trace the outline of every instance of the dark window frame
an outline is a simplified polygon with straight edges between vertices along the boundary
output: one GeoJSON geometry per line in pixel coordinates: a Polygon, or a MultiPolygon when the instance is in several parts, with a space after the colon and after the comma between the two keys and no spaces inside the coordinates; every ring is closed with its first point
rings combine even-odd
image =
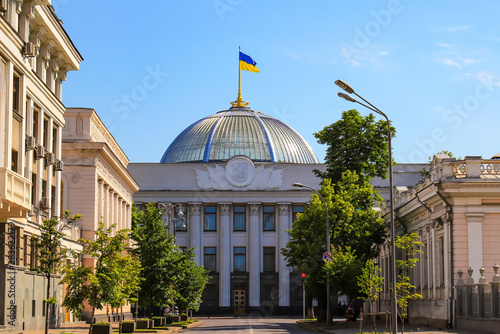
{"type": "Polygon", "coordinates": [[[233,247],[233,271],[236,272],[246,272],[246,246],[237,246],[233,247]],[[236,257],[238,256],[243,256],[244,260],[243,263],[244,267],[243,270],[236,270],[236,257]],[[236,253],[237,249],[239,250],[243,250],[245,252],[241,253],[236,253]]]}
{"type": "Polygon", "coordinates": [[[276,247],[272,246],[264,246],[263,249],[263,272],[276,272],[276,247]],[[266,264],[272,257],[272,264],[269,268],[266,264]],[[267,251],[271,250],[273,251],[266,254],[266,249],[267,251]]]}
{"type": "Polygon", "coordinates": [[[276,206],[274,205],[263,205],[262,210],[263,213],[262,217],[263,231],[276,231],[276,206]],[[266,217],[272,217],[272,229],[268,227],[266,229],[266,217]],[[271,212],[266,212],[266,208],[271,208],[274,210],[271,212]]]}
{"type": "Polygon", "coordinates": [[[205,269],[211,272],[217,272],[217,248],[214,246],[207,246],[209,247],[204,247],[204,255],[203,262],[205,269]],[[206,265],[208,255],[211,258],[213,258],[214,268],[208,268],[206,265]],[[214,253],[213,254],[209,253],[207,255],[207,249],[213,249],[214,251],[214,253]]]}
{"type": "Polygon", "coordinates": [[[217,206],[215,205],[205,205],[204,208],[204,231],[207,232],[216,232],[217,230],[217,206]],[[214,228],[212,229],[207,229],[207,217],[213,217],[211,216],[215,217],[213,219],[214,228]],[[215,208],[214,212],[207,212],[207,209],[212,207],[215,208]]]}
{"type": "Polygon", "coordinates": [[[246,205],[233,205],[233,231],[242,232],[246,231],[246,205]],[[238,228],[237,230],[236,226],[236,222],[237,218],[235,217],[243,217],[243,229],[238,228]],[[243,208],[243,212],[237,212],[237,208],[243,208]]]}

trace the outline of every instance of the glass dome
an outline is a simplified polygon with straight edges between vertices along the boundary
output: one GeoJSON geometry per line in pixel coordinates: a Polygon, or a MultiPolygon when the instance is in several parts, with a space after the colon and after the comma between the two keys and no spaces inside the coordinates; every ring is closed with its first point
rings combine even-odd
{"type": "Polygon", "coordinates": [[[249,157],[253,162],[300,163],[318,163],[317,158],[308,143],[294,130],[284,123],[277,119],[245,107],[233,107],[228,110],[221,111],[213,115],[204,118],[194,123],[187,128],[176,138],[165,152],[160,163],[218,162],[226,161],[235,156],[242,155],[249,157]]]}

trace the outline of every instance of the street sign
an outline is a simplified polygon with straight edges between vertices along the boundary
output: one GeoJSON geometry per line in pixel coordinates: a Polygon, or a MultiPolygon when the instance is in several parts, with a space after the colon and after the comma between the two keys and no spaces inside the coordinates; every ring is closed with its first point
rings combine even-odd
{"type": "Polygon", "coordinates": [[[331,252],[325,252],[323,255],[323,260],[327,262],[329,262],[333,261],[333,253],[331,252]]]}

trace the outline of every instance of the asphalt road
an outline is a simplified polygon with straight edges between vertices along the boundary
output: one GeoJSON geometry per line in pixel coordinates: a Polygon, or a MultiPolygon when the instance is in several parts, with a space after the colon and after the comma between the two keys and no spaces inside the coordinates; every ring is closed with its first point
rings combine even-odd
{"type": "Polygon", "coordinates": [[[301,327],[296,324],[297,319],[283,318],[264,318],[242,317],[232,318],[234,317],[219,317],[217,318],[198,318],[199,322],[198,324],[182,331],[182,333],[229,333],[246,334],[269,333],[295,333],[299,334],[314,333],[318,333],[301,327]]]}

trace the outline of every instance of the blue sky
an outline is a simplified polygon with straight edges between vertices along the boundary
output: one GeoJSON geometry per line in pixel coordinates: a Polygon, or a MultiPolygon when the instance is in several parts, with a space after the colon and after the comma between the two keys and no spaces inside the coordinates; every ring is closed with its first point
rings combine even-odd
{"type": "Polygon", "coordinates": [[[242,95],[252,108],[282,120],[299,132],[312,146],[319,159],[323,161],[326,147],[316,143],[313,133],[338,120],[344,110],[355,108],[363,114],[368,114],[369,110],[336,97],[340,89],[333,83],[337,78],[346,81],[362,96],[387,114],[398,131],[393,141],[394,157],[397,162],[427,162],[429,156],[441,150],[450,150],[458,157],[478,155],[488,159],[500,151],[496,138],[500,121],[500,3],[495,1],[420,1],[398,0],[383,1],[271,0],[183,0],[103,1],[51,0],[71,39],[84,58],[79,71],[70,72],[63,89],[63,102],[68,107],[87,107],[95,109],[132,162],[158,162],[169,145],[182,130],[199,119],[230,107],[230,102],[236,100],[238,77],[238,46],[255,60],[261,73],[242,72],[242,95]]]}

